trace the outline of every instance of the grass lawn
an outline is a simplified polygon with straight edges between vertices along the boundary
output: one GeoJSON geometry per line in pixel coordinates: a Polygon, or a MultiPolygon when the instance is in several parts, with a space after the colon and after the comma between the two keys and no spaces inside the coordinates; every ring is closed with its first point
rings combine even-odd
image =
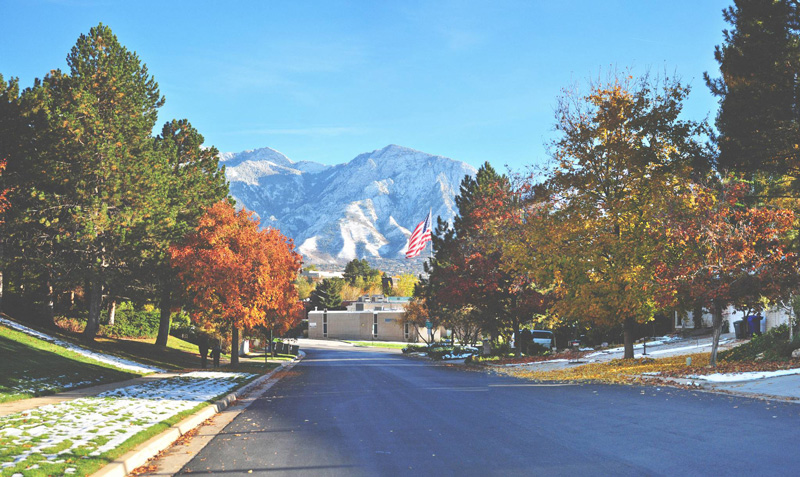
{"type": "Polygon", "coordinates": [[[9,416],[0,422],[0,477],[22,474],[26,476],[73,475],[90,475],[117,457],[245,383],[254,379],[257,375],[202,376],[195,374],[159,380],[105,393],[96,397],[84,398],[9,416]],[[98,415],[107,417],[97,420],[98,415]]]}
{"type": "MultiPolygon", "coordinates": [[[[7,402],[56,393],[66,390],[125,380],[140,375],[133,372],[116,369],[109,364],[101,363],[75,352],[15,330],[0,326],[0,402],[7,402]]],[[[135,339],[113,338],[98,336],[94,342],[86,343],[80,339],[80,334],[58,329],[45,329],[23,322],[26,326],[94,351],[104,353],[170,371],[183,371],[201,368],[198,346],[170,335],[166,348],[158,348],[154,346],[155,339],[135,339]]],[[[229,366],[229,356],[222,354],[220,371],[241,371],[260,374],[272,371],[279,363],[265,366],[263,361],[250,364],[246,363],[234,368],[229,366]]],[[[211,358],[207,364],[211,367],[211,358]]]]}
{"type": "Polygon", "coordinates": [[[345,341],[356,346],[371,347],[385,348],[394,349],[403,349],[409,345],[405,343],[379,342],[381,341],[345,341]]]}
{"type": "Polygon", "coordinates": [[[124,380],[137,376],[137,374],[116,369],[111,366],[96,361],[56,345],[43,341],[20,332],[0,326],[0,392],[0,402],[8,402],[56,393],[65,390],[124,380]]]}

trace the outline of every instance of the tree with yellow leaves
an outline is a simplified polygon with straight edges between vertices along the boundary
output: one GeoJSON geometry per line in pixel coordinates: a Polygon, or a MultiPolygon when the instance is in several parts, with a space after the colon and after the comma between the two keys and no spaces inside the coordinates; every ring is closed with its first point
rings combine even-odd
{"type": "Polygon", "coordinates": [[[538,258],[537,269],[552,282],[558,298],[551,310],[559,317],[584,319],[605,326],[623,324],[626,358],[632,358],[635,325],[652,319],[657,306],[654,300],[654,257],[656,242],[647,232],[664,206],[662,199],[687,183],[691,172],[705,169],[707,151],[697,138],[706,131],[703,125],[679,119],[683,101],[690,90],[671,79],[654,80],[646,76],[638,79],[628,76],[613,75],[607,80],[592,84],[587,94],[569,90],[560,98],[556,113],[556,129],[560,136],[552,145],[553,166],[544,185],[538,189],[543,219],[525,221],[531,227],[537,227],[536,234],[539,240],[532,251],[538,258]]]}

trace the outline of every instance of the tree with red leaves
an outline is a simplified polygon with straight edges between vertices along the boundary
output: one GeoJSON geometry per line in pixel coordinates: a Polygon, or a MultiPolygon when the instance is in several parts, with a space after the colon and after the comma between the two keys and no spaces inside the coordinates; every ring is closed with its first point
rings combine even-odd
{"type": "Polygon", "coordinates": [[[231,364],[238,364],[238,329],[264,326],[278,331],[287,329],[294,325],[300,315],[301,306],[294,283],[301,266],[301,256],[294,251],[292,242],[275,229],[260,230],[258,220],[247,210],[236,211],[227,201],[221,201],[208,208],[194,232],[189,234],[181,244],[170,248],[170,257],[192,303],[190,315],[193,321],[206,331],[232,331],[231,364]]]}
{"type": "Polygon", "coordinates": [[[503,225],[519,215],[516,196],[507,177],[497,173],[487,162],[479,170],[475,178],[465,177],[456,201],[459,211],[452,227],[440,220],[433,239],[435,256],[426,267],[430,276],[422,282],[420,289],[431,315],[438,316],[451,328],[463,336],[477,337],[477,329],[495,338],[503,336],[508,340],[514,335],[519,336],[520,326],[531,321],[536,313],[542,312],[542,296],[533,286],[526,273],[522,273],[503,261],[503,225]]]}
{"type": "Polygon", "coordinates": [[[711,187],[697,184],[687,188],[684,193],[675,195],[666,215],[653,230],[660,243],[656,276],[660,289],[656,300],[664,307],[673,306],[680,300],[696,303],[713,311],[713,343],[710,364],[715,367],[723,312],[729,306],[745,306],[763,297],[773,302],[785,299],[797,282],[797,254],[790,250],[788,235],[792,230],[795,216],[791,210],[779,208],[751,207],[741,204],[749,186],[743,183],[727,183],[711,187]]]}

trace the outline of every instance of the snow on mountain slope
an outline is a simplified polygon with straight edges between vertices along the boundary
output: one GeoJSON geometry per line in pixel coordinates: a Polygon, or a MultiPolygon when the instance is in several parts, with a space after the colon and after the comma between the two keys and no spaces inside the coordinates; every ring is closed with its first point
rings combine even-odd
{"type": "Polygon", "coordinates": [[[382,259],[403,259],[408,236],[419,221],[423,220],[430,208],[434,216],[451,221],[456,212],[454,198],[464,177],[475,174],[475,169],[465,163],[399,146],[391,145],[382,149],[359,155],[348,163],[331,166],[305,161],[296,163],[277,151],[267,148],[220,155],[231,186],[231,194],[239,204],[257,213],[262,218],[262,225],[275,227],[294,240],[306,263],[345,263],[355,258],[382,259]]]}

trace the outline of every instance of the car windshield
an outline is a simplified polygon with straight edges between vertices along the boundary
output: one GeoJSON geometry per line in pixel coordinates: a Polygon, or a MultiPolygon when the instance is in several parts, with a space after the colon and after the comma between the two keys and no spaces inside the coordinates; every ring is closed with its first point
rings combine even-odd
{"type": "Polygon", "coordinates": [[[551,339],[552,335],[552,333],[547,331],[534,331],[532,332],[532,336],[533,338],[546,339],[551,339]]]}

